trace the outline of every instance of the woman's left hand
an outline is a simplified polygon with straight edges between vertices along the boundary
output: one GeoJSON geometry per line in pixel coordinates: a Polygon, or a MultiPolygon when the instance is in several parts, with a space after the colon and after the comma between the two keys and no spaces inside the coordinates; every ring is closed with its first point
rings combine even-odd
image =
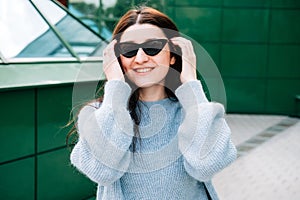
{"type": "Polygon", "coordinates": [[[193,46],[191,41],[185,38],[181,37],[175,37],[171,39],[171,40],[173,44],[178,46],[181,48],[182,56],[182,71],[180,77],[182,83],[193,80],[197,80],[196,69],[196,56],[194,52],[193,46]]]}
{"type": "Polygon", "coordinates": [[[103,70],[105,74],[107,80],[123,80],[124,82],[124,76],[120,65],[115,54],[114,48],[117,42],[115,38],[114,40],[110,42],[104,50],[103,53],[103,70]]]}

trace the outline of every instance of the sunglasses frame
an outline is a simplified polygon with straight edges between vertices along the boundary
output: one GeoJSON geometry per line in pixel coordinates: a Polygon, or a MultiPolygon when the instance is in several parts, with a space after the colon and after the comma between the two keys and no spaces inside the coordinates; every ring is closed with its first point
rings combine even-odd
{"type": "Polygon", "coordinates": [[[119,56],[120,54],[127,58],[131,58],[137,55],[138,50],[139,50],[141,47],[145,54],[146,54],[149,56],[154,56],[160,53],[161,51],[169,41],[166,37],[165,39],[155,39],[149,40],[139,44],[131,42],[126,42],[118,43],[116,44],[116,48],[118,52],[119,56]],[[161,41],[162,43],[162,44],[161,48],[151,48],[145,47],[147,43],[153,42],[154,41],[161,41]],[[133,50],[128,51],[126,52],[122,52],[121,48],[122,47],[120,46],[124,44],[129,44],[134,46],[133,50]],[[157,51],[154,52],[152,53],[147,49],[151,49],[153,52],[153,49],[157,51]]]}

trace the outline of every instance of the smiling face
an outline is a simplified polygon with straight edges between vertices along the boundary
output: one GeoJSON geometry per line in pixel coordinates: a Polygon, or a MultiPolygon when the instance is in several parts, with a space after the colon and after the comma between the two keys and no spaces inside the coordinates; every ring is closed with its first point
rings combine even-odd
{"type": "Polygon", "coordinates": [[[125,54],[120,56],[121,63],[124,70],[128,78],[139,87],[144,88],[159,84],[163,85],[167,74],[168,73],[170,64],[174,64],[175,58],[171,58],[170,53],[168,42],[157,44],[159,40],[160,41],[164,41],[167,39],[165,35],[162,30],[158,27],[154,25],[148,24],[134,24],[125,30],[122,35],[120,39],[120,44],[130,44],[129,47],[141,47],[137,51],[135,56],[134,52],[129,56],[125,54]],[[154,49],[145,50],[145,53],[142,47],[151,48],[153,45],[154,49]],[[157,53],[156,49],[160,48],[161,45],[162,50],[157,53]],[[136,44],[143,44],[141,45],[134,45],[136,44]]]}

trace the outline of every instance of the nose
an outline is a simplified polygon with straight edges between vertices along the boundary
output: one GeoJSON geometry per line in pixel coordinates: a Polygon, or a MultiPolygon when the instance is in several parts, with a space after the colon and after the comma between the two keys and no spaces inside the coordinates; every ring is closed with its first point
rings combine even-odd
{"type": "Polygon", "coordinates": [[[143,50],[142,48],[139,48],[136,56],[135,57],[135,62],[140,64],[148,61],[149,57],[148,56],[143,50]]]}

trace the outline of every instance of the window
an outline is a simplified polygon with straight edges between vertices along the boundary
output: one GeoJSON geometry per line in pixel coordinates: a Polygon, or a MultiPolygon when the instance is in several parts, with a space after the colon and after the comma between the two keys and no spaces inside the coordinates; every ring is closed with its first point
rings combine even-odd
{"type": "Polygon", "coordinates": [[[84,25],[54,1],[46,0],[10,0],[8,1],[0,1],[0,56],[4,62],[4,58],[8,60],[14,58],[69,58],[80,59],[88,57],[97,57],[102,56],[102,51],[106,44],[103,38],[102,38],[84,25]]]}

